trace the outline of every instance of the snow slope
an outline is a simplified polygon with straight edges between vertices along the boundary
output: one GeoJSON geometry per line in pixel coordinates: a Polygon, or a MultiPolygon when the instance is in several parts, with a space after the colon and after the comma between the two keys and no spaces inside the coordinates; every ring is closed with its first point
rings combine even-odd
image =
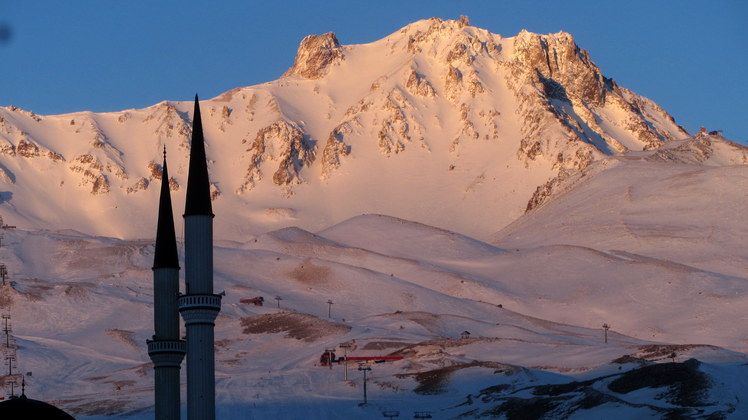
{"type": "MultiPolygon", "coordinates": [[[[744,416],[748,408],[734,401],[747,388],[734,369],[746,369],[745,343],[739,329],[748,294],[744,277],[733,277],[659,261],[642,260],[570,245],[549,245],[524,248],[497,248],[461,235],[399,219],[374,215],[358,217],[316,234],[293,228],[270,232],[243,243],[223,242],[215,248],[216,288],[227,292],[216,330],[218,418],[380,418],[382,410],[429,411],[437,418],[451,418],[474,410],[489,411],[528,392],[529,387],[583,381],[608,384],[619,375],[657,363],[666,363],[673,352],[678,363],[697,357],[703,371],[718,387],[705,387],[702,410],[744,416]],[[350,355],[404,355],[404,360],[373,366],[368,389],[370,405],[361,408],[361,374],[352,363],[348,381],[343,381],[343,366],[317,367],[322,351],[351,342],[350,355]],[[248,306],[239,299],[264,295],[265,307],[248,306]],[[602,323],[609,323],[608,344],[603,341],[602,323]],[[470,338],[460,339],[462,331],[470,331],[470,338]]],[[[14,282],[2,292],[12,300],[13,332],[18,344],[17,370],[34,372],[27,378],[29,395],[53,401],[79,418],[96,419],[111,413],[135,419],[152,417],[152,373],[144,341],[152,334],[151,243],[92,237],[72,232],[31,232],[8,230],[2,253],[14,282]]],[[[677,409],[696,414],[692,405],[654,398],[679,384],[659,384],[659,390],[622,396],[599,385],[593,387],[621,400],[606,400],[594,410],[619,410],[620,419],[677,409]]],[[[574,413],[577,409],[559,405],[555,409],[574,413]]],[[[586,395],[581,387],[572,396],[586,395]]]]}
{"type": "MultiPolygon", "coordinates": [[[[333,33],[303,39],[294,66],[279,80],[233,90],[201,103],[217,220],[216,231],[221,238],[242,241],[250,236],[292,225],[315,231],[365,213],[384,214],[420,222],[484,239],[522,215],[538,186],[607,156],[627,151],[658,148],[687,135],[668,114],[651,101],[622,88],[606,77],[568,33],[541,35],[525,32],[507,38],[455,21],[433,19],[416,22],[383,39],[364,45],[341,45],[333,33]]],[[[162,150],[166,146],[172,169],[175,206],[183,205],[192,110],[192,103],[165,101],[147,108],[100,114],[87,112],[44,117],[10,106],[0,110],[0,209],[6,221],[21,228],[72,229],[94,235],[137,239],[151,236],[152,202],[156,200],[162,150]]]]}

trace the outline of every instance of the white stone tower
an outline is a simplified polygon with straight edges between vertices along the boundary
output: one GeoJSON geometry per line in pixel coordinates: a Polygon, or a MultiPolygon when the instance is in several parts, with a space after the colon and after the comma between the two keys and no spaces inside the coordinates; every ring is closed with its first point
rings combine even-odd
{"type": "Polygon", "coordinates": [[[169,187],[169,180],[165,149],[164,158],[153,269],[154,291],[154,327],[155,333],[152,340],[147,341],[149,355],[154,365],[155,383],[155,411],[157,420],[180,420],[180,367],[186,351],[186,343],[179,339],[179,314],[177,308],[177,298],[179,290],[179,266],[172,208],[169,187]]]}
{"type": "Polygon", "coordinates": [[[207,164],[198,97],[195,96],[192,138],[184,218],[185,228],[185,294],[180,296],[178,300],[179,310],[185,323],[187,338],[187,420],[215,420],[215,373],[214,332],[215,320],[220,310],[221,296],[213,293],[213,217],[207,164]]]}

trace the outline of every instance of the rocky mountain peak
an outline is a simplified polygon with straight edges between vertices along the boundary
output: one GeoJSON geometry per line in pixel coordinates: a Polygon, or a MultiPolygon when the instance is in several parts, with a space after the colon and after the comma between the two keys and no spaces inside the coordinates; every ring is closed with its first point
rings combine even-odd
{"type": "MultiPolygon", "coordinates": [[[[229,219],[220,232],[228,237],[239,237],[249,224],[259,231],[292,223],[315,230],[364,212],[389,214],[478,235],[489,229],[498,229],[547,200],[570,176],[611,155],[657,150],[687,135],[660,106],[608,80],[568,33],[541,35],[523,31],[515,37],[505,37],[470,25],[468,18],[445,20],[434,18],[415,22],[380,40],[362,45],[342,46],[334,33],[308,36],[301,41],[294,64],[279,81],[236,89],[202,103],[205,134],[217,209],[247,209],[229,219]],[[486,206],[486,197],[503,197],[486,206]]],[[[84,113],[42,117],[13,108],[0,108],[0,205],[10,221],[31,217],[41,220],[64,209],[89,218],[86,205],[93,194],[101,210],[100,227],[89,229],[96,234],[128,232],[147,199],[158,192],[149,188],[162,147],[168,146],[174,186],[184,185],[189,147],[191,103],[163,102],[144,109],[102,114],[84,113]],[[54,197],[35,209],[20,204],[35,202],[35,196],[54,197]],[[71,208],[71,195],[80,206],[71,208]]],[[[742,163],[746,156],[733,148],[698,143],[692,146],[672,147],[656,156],[661,160],[700,161],[742,163]]],[[[86,230],[91,223],[83,217],[73,228],[86,230]]],[[[139,236],[151,233],[144,227],[139,236]]]]}
{"type": "Polygon", "coordinates": [[[573,95],[589,104],[602,105],[605,99],[605,81],[598,67],[591,61],[588,52],[578,47],[571,35],[565,32],[559,32],[555,34],[541,35],[523,30],[515,38],[514,47],[517,57],[536,71],[553,93],[561,99],[565,96],[573,95]]]}
{"type": "Polygon", "coordinates": [[[334,63],[341,61],[344,57],[341,46],[336,36],[332,31],[322,35],[309,35],[302,40],[299,47],[294,64],[284,75],[284,77],[296,75],[309,79],[318,79],[327,74],[330,66],[334,63]]]}
{"type": "Polygon", "coordinates": [[[433,18],[416,22],[403,28],[397,35],[397,39],[405,39],[405,46],[408,52],[415,55],[424,52],[428,55],[452,62],[456,60],[470,64],[477,56],[487,52],[494,54],[498,52],[498,47],[495,41],[501,37],[479,28],[470,26],[469,19],[465,16],[461,16],[459,20],[442,20],[438,18],[433,18]]]}

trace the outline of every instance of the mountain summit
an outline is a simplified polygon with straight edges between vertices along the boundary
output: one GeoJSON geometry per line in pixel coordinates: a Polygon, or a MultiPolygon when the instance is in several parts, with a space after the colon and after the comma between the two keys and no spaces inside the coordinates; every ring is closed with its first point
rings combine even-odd
{"type": "MultiPolygon", "coordinates": [[[[483,238],[507,225],[543,200],[564,178],[610,155],[659,150],[674,140],[689,136],[671,116],[651,101],[617,85],[599,69],[568,33],[541,35],[525,31],[508,38],[469,25],[468,20],[446,21],[434,18],[413,23],[383,39],[364,45],[341,45],[333,32],[303,39],[293,66],[278,80],[251,87],[238,88],[202,103],[206,151],[211,178],[218,237],[232,240],[290,225],[317,230],[362,213],[379,213],[409,219],[483,238]]],[[[54,229],[69,228],[92,234],[126,238],[150,236],[152,228],[142,223],[159,191],[150,184],[161,177],[160,152],[167,144],[173,165],[170,187],[176,191],[186,184],[190,129],[190,103],[165,101],[147,108],[110,113],[82,112],[44,117],[14,107],[0,108],[0,210],[6,220],[19,226],[54,229]]],[[[178,208],[183,198],[174,197],[178,208]]]]}

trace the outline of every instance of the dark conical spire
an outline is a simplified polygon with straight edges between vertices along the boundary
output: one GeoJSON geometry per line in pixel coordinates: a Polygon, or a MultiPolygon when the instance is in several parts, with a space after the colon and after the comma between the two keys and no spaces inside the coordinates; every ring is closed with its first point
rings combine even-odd
{"type": "Polygon", "coordinates": [[[179,268],[176,239],[172,207],[169,186],[169,179],[166,158],[166,151],[164,146],[164,157],[158,219],[154,261],[153,269],[162,268],[179,268]]]}
{"type": "Polygon", "coordinates": [[[196,94],[195,98],[192,137],[188,179],[185,210],[184,216],[197,215],[208,215],[213,216],[210,194],[210,188],[202,125],[198,97],[196,94]]]}

